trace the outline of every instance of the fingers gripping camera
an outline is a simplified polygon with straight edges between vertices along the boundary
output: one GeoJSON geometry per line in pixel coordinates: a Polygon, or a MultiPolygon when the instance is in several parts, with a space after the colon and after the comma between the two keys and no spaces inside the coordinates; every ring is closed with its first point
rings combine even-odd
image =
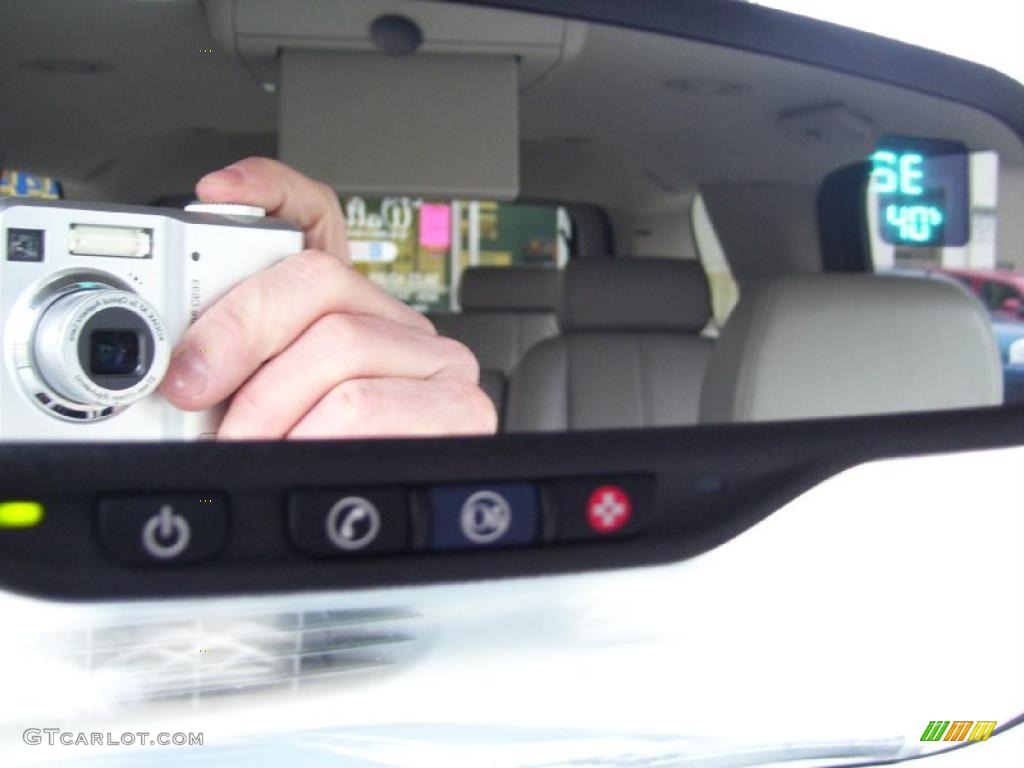
{"type": "Polygon", "coordinates": [[[216,433],[222,409],[187,414],[172,407],[156,392],[169,364],[171,350],[197,316],[241,280],[303,249],[303,233],[279,221],[265,218],[261,209],[248,206],[197,204],[181,210],[0,198],[0,316],[3,320],[3,351],[0,375],[0,440],[74,440],[193,439],[216,433]]]}

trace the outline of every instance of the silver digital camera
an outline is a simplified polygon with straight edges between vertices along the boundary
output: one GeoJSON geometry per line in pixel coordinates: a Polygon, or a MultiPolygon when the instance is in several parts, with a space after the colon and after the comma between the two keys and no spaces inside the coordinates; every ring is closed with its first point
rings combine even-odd
{"type": "Polygon", "coordinates": [[[186,413],[171,406],[156,391],[168,367],[171,350],[197,316],[241,280],[304,248],[302,232],[280,221],[264,217],[263,209],[240,205],[192,204],[186,210],[37,200],[26,198],[0,198],[0,314],[3,347],[0,362],[0,439],[26,441],[188,440],[215,434],[223,408],[186,413]]]}

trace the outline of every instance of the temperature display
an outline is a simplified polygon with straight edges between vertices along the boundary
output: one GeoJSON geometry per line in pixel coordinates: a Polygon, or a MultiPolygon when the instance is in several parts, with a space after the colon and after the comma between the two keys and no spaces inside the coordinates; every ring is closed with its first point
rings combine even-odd
{"type": "Polygon", "coordinates": [[[928,246],[963,246],[968,239],[969,188],[966,147],[952,142],[896,137],[886,137],[871,158],[872,166],[871,183],[878,200],[878,222],[884,241],[895,245],[928,246]]]}

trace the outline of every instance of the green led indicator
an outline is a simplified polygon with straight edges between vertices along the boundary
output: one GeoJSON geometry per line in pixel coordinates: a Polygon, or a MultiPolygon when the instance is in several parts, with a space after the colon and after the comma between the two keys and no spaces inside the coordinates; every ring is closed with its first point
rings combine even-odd
{"type": "Polygon", "coordinates": [[[43,505],[33,501],[8,501],[0,503],[0,528],[27,528],[37,526],[43,519],[43,505]]]}

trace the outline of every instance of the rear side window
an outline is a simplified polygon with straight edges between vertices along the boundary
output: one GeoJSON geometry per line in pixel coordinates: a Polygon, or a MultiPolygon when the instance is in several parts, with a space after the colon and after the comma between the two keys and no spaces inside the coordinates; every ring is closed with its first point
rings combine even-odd
{"type": "Polygon", "coordinates": [[[523,265],[557,268],[567,262],[573,231],[568,213],[563,206],[487,201],[436,200],[407,197],[372,198],[356,196],[341,200],[348,226],[351,251],[356,268],[389,293],[421,311],[457,311],[458,283],[464,268],[477,265],[497,267],[523,265]]]}
{"type": "MultiPolygon", "coordinates": [[[[1024,378],[1021,374],[1017,353],[1024,338],[1024,250],[1021,239],[1024,208],[1024,167],[1003,162],[995,152],[966,152],[966,205],[961,205],[962,237],[945,239],[935,226],[948,226],[952,210],[934,190],[928,195],[928,175],[917,155],[910,156],[911,194],[889,208],[880,193],[896,185],[889,170],[898,166],[890,155],[881,182],[877,162],[865,196],[871,268],[876,271],[954,281],[966,287],[987,310],[1003,367],[1004,403],[1024,402],[1024,378]]],[[[904,178],[908,175],[906,167],[898,171],[904,178]]]]}
{"type": "Polygon", "coordinates": [[[1002,310],[1008,300],[1022,300],[1022,293],[1011,285],[999,282],[989,281],[985,281],[980,284],[979,294],[987,309],[994,310],[1002,310]]]}

